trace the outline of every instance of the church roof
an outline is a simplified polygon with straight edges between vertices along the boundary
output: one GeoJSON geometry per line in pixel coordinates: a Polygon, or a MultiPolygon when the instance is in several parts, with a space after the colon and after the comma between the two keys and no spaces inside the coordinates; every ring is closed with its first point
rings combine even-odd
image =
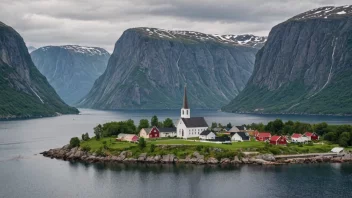
{"type": "Polygon", "coordinates": [[[185,85],[184,90],[183,105],[183,109],[189,109],[188,105],[187,96],[186,86],[185,85]]]}
{"type": "Polygon", "coordinates": [[[193,117],[189,118],[181,118],[182,120],[185,124],[187,128],[204,127],[208,127],[208,125],[205,120],[204,117],[193,117]]]}
{"type": "Polygon", "coordinates": [[[204,130],[204,131],[199,134],[202,135],[209,135],[210,133],[214,133],[215,135],[215,133],[209,130],[204,130]]]}
{"type": "Polygon", "coordinates": [[[171,128],[158,128],[160,133],[161,133],[176,132],[177,130],[177,129],[173,127],[171,128]]]}

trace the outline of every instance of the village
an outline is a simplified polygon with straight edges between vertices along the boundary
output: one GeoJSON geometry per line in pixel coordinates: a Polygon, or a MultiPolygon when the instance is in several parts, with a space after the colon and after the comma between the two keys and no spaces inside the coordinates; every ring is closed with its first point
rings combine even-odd
{"type": "Polygon", "coordinates": [[[248,129],[244,126],[234,126],[230,128],[222,127],[215,127],[213,128],[209,127],[204,117],[191,117],[191,110],[188,105],[187,91],[185,86],[184,91],[183,105],[181,111],[181,115],[176,127],[160,128],[154,126],[150,128],[142,128],[138,134],[139,135],[133,134],[120,133],[116,139],[118,141],[125,141],[134,143],[138,142],[140,137],[147,139],[155,139],[166,138],[171,139],[173,138],[178,139],[182,139],[195,142],[195,141],[212,143],[223,144],[231,144],[237,142],[255,141],[264,142],[274,145],[286,145],[289,143],[294,143],[307,144],[312,141],[317,142],[319,139],[319,135],[314,132],[305,132],[304,134],[294,133],[290,136],[286,135],[280,135],[272,134],[269,132],[260,132],[257,130],[248,129]]]}
{"type": "MultiPolygon", "coordinates": [[[[191,110],[188,105],[187,91],[185,86],[183,100],[183,105],[180,111],[180,117],[175,124],[171,119],[167,118],[163,124],[158,122],[157,116],[153,116],[150,126],[148,120],[141,119],[137,129],[133,120],[105,123],[94,128],[94,137],[90,138],[88,133],[82,135],[82,139],[75,137],[71,138],[70,143],[64,147],[42,152],[43,156],[72,161],[81,161],[91,163],[104,162],[120,162],[133,163],[137,162],[160,163],[182,163],[205,164],[249,164],[272,165],[296,163],[347,162],[352,161],[351,147],[347,145],[348,139],[344,142],[339,140],[339,144],[332,141],[338,131],[350,130],[351,126],[343,125],[336,127],[336,132],[325,131],[324,141],[317,132],[303,131],[308,124],[295,122],[297,126],[305,126],[300,129],[300,133],[294,132],[289,135],[281,133],[282,129],[276,131],[275,126],[284,127],[281,120],[277,120],[267,123],[266,127],[270,125],[275,127],[269,131],[253,129],[245,125],[236,126],[216,124],[209,127],[204,117],[191,117],[191,110]],[[344,147],[339,145],[347,143],[344,147]]],[[[315,126],[315,130],[322,132],[327,129],[327,125],[323,123],[315,126]]],[[[287,121],[287,126],[296,125],[291,121],[287,121]]],[[[341,133],[340,137],[344,138],[344,133],[341,133]]]]}

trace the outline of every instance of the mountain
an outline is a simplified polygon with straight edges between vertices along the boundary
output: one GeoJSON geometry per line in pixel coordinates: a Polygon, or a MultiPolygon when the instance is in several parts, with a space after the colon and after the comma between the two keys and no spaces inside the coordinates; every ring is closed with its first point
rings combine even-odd
{"type": "Polygon", "coordinates": [[[258,37],[251,35],[213,35],[190,31],[172,31],[153,28],[133,28],[125,31],[116,43],[105,73],[97,79],[88,95],[77,105],[81,107],[104,109],[147,108],[179,108],[181,105],[184,85],[187,84],[191,108],[219,108],[230,101],[243,89],[253,70],[255,54],[265,41],[267,37],[258,37]]]}
{"type": "Polygon", "coordinates": [[[70,107],[63,102],[41,73],[37,69],[34,65],[28,52],[28,50],[21,36],[12,28],[0,22],[0,119],[15,118],[26,118],[47,116],[51,116],[59,114],[78,113],[77,109],[70,107]]]}
{"type": "Polygon", "coordinates": [[[32,46],[28,46],[28,52],[30,53],[36,50],[38,48],[36,48],[32,46]]]}
{"type": "Polygon", "coordinates": [[[47,77],[48,81],[54,88],[62,99],[67,103],[72,105],[88,94],[96,79],[103,74],[106,68],[110,54],[104,49],[96,47],[86,47],[74,45],[66,45],[64,46],[48,46],[39,48],[31,53],[32,60],[42,74],[47,77]]]}
{"type": "Polygon", "coordinates": [[[245,112],[295,114],[352,114],[352,6],[342,6],[340,7],[324,7],[312,10],[298,15],[272,28],[265,46],[257,53],[254,71],[244,90],[228,105],[222,108],[224,111],[237,112],[245,112]]]}

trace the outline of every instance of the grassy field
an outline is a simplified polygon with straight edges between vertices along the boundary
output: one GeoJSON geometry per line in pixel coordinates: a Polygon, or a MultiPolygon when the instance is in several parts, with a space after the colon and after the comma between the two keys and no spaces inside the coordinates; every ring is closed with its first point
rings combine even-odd
{"type": "Polygon", "coordinates": [[[264,142],[251,141],[245,142],[237,142],[230,144],[232,145],[226,144],[219,144],[215,143],[201,142],[189,140],[175,139],[166,139],[168,140],[164,140],[150,141],[150,143],[160,145],[168,145],[172,144],[179,145],[177,144],[186,145],[195,145],[195,146],[199,145],[212,147],[224,149],[228,150],[237,151],[240,149],[255,148],[262,148],[266,145],[265,144],[264,142]]]}
{"type": "Polygon", "coordinates": [[[88,146],[90,147],[92,151],[96,151],[97,150],[101,147],[104,147],[104,142],[105,140],[106,144],[109,148],[109,149],[116,150],[121,150],[129,148],[132,146],[137,146],[137,144],[126,142],[117,142],[115,139],[115,137],[109,137],[105,138],[101,138],[99,141],[94,138],[89,139],[91,140],[81,142],[81,147],[88,146]]]}
{"type": "Polygon", "coordinates": [[[94,152],[103,147],[106,154],[114,154],[120,151],[125,150],[132,150],[135,156],[143,152],[154,155],[159,154],[175,153],[173,154],[183,157],[196,151],[200,151],[205,154],[209,153],[209,149],[215,148],[219,148],[228,153],[231,152],[235,153],[248,151],[251,152],[267,153],[271,153],[275,155],[286,154],[320,153],[329,152],[332,148],[338,145],[325,143],[326,144],[315,144],[305,145],[289,144],[286,146],[278,146],[272,145],[262,142],[253,141],[243,142],[235,142],[230,145],[228,144],[218,144],[214,143],[202,142],[192,140],[174,139],[169,139],[147,140],[147,147],[141,150],[137,145],[137,144],[125,142],[117,142],[114,137],[109,138],[103,138],[98,141],[94,138],[87,141],[81,142],[81,147],[89,146],[91,151],[94,152]],[[180,145],[179,148],[160,149],[159,146],[163,145],[180,145]],[[152,144],[158,145],[155,150],[151,151],[150,148],[152,144]]]}

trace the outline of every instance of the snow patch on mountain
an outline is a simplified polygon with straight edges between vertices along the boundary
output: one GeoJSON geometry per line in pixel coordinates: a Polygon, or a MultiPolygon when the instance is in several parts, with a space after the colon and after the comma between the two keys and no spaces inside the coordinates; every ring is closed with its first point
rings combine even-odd
{"type": "Polygon", "coordinates": [[[337,17],[345,16],[347,15],[352,16],[352,5],[347,5],[345,6],[341,6],[337,7],[331,6],[318,8],[311,10],[308,11],[298,15],[290,19],[291,20],[302,20],[309,19],[322,18],[327,19],[337,17]]]}
{"type": "MultiPolygon", "coordinates": [[[[99,55],[101,56],[106,55],[110,55],[109,52],[108,52],[104,49],[97,47],[77,46],[79,45],[65,45],[61,46],[56,46],[63,49],[71,51],[75,53],[79,53],[88,55],[92,56],[99,55]]],[[[54,46],[48,46],[40,48],[39,48],[40,50],[45,51],[49,49],[54,46]]]]}
{"type": "Polygon", "coordinates": [[[199,32],[191,31],[182,31],[168,30],[155,28],[139,27],[141,28],[134,28],[143,32],[147,35],[152,37],[156,37],[166,39],[185,39],[193,41],[201,41],[206,42],[210,41],[224,43],[222,44],[236,45],[240,45],[252,47],[259,48],[263,46],[267,40],[267,36],[256,36],[251,34],[237,35],[227,35],[211,34],[207,34],[199,32]]]}

